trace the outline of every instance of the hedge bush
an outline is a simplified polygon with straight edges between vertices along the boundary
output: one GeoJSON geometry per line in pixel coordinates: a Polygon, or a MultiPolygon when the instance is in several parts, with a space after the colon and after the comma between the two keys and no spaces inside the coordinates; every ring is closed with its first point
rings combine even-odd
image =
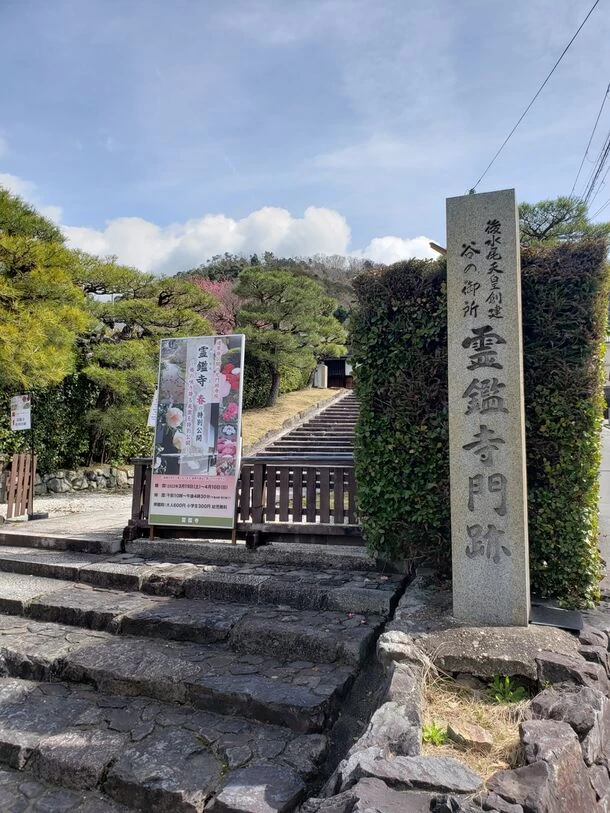
{"type": "Polygon", "coordinates": [[[589,604],[599,597],[600,563],[598,549],[598,478],[600,458],[600,423],[603,413],[603,355],[606,332],[609,285],[606,244],[602,241],[584,241],[548,249],[527,249],[522,252],[522,276],[525,394],[530,558],[532,591],[538,595],[559,598],[569,605],[589,604]]]}
{"type": "MultiPolygon", "coordinates": [[[[85,378],[75,374],[68,376],[60,385],[33,392],[33,419],[38,471],[44,473],[61,468],[75,468],[85,461],[89,445],[89,429],[87,413],[95,400],[96,390],[85,378]]],[[[30,451],[31,435],[29,431],[12,432],[10,428],[10,394],[2,392],[0,396],[0,454],[8,459],[14,452],[30,451]]]]}
{"type": "Polygon", "coordinates": [[[391,559],[426,557],[437,565],[449,565],[450,548],[447,376],[447,337],[445,267],[443,262],[413,260],[362,273],[354,282],[358,305],[351,318],[353,364],[356,369],[356,394],[360,402],[360,413],[356,429],[355,458],[359,513],[368,545],[374,552],[391,559]]]}
{"type": "MultiPolygon", "coordinates": [[[[530,553],[532,592],[539,596],[556,598],[571,606],[591,604],[598,596],[600,571],[597,519],[600,420],[603,411],[602,356],[606,332],[609,279],[604,241],[585,241],[547,249],[526,249],[522,254],[525,391],[530,553]]],[[[356,469],[359,509],[367,542],[372,551],[387,558],[425,559],[448,572],[451,557],[448,448],[446,265],[443,259],[436,261],[414,260],[363,273],[354,283],[358,306],[352,318],[353,355],[357,370],[356,391],[362,405],[356,432],[356,469]]]]}

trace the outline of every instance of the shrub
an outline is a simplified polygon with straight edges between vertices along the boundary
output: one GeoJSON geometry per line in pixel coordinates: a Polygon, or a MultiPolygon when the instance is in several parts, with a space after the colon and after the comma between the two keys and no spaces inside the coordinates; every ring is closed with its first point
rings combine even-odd
{"type": "Polygon", "coordinates": [[[243,404],[243,409],[260,408],[265,407],[269,398],[271,388],[272,374],[271,365],[263,360],[253,357],[246,348],[244,365],[243,404]]]}
{"type": "MultiPolygon", "coordinates": [[[[35,437],[35,446],[38,459],[38,472],[46,473],[61,468],[75,468],[83,463],[89,446],[89,428],[86,414],[98,392],[92,384],[77,374],[69,376],[59,385],[33,393],[33,421],[35,437]]],[[[14,452],[30,451],[31,435],[29,431],[12,432],[10,428],[10,394],[2,393],[0,397],[0,454],[9,458],[14,452]]]]}
{"type": "MultiPolygon", "coordinates": [[[[571,606],[591,604],[597,597],[600,572],[597,515],[600,422],[603,410],[602,357],[606,327],[609,284],[605,241],[597,240],[522,251],[522,268],[526,428],[530,553],[532,592],[540,596],[557,598],[571,606]]],[[[354,283],[359,305],[352,317],[353,357],[357,369],[356,389],[361,405],[355,444],[359,511],[370,550],[389,559],[426,560],[448,571],[451,553],[449,496],[445,262],[412,260],[362,274],[354,283]]]]}
{"type": "Polygon", "coordinates": [[[443,280],[444,262],[413,260],[362,274],[354,283],[359,306],[352,315],[352,351],[360,413],[356,430],[355,457],[359,511],[368,545],[373,551],[391,559],[425,557],[440,565],[448,565],[450,553],[447,378],[446,288],[443,280]]]}
{"type": "Polygon", "coordinates": [[[539,595],[559,598],[570,605],[593,602],[599,595],[600,563],[598,549],[598,475],[600,459],[600,423],[603,412],[603,354],[607,323],[608,273],[605,241],[584,241],[548,249],[529,249],[522,252],[522,273],[526,426],[530,561],[532,590],[539,595]]]}

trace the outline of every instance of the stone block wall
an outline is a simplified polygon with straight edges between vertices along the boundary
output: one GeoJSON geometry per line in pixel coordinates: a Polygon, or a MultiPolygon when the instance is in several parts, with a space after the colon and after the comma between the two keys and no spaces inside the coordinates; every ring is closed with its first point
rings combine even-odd
{"type": "Polygon", "coordinates": [[[64,469],[44,475],[36,474],[35,487],[35,496],[41,496],[64,493],[111,489],[131,489],[133,481],[133,469],[129,467],[118,467],[100,466],[98,467],[75,470],[64,469]]]}

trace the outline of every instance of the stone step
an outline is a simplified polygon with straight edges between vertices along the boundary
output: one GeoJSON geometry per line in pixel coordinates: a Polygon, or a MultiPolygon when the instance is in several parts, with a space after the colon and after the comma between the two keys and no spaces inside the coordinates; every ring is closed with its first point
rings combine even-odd
{"type": "Polygon", "coordinates": [[[120,536],[107,534],[102,531],[95,533],[86,533],[67,536],[57,534],[41,533],[36,522],[19,523],[7,522],[0,526],[0,545],[15,547],[19,546],[30,549],[43,549],[59,551],[86,552],[93,554],[113,554],[119,552],[121,548],[120,536]]]}
{"type": "Polygon", "coordinates": [[[24,551],[0,547],[0,571],[75,581],[102,588],[144,592],[148,594],[228,602],[284,605],[297,609],[388,616],[392,610],[404,583],[404,575],[383,575],[374,571],[353,571],[330,568],[314,570],[262,564],[213,565],[159,562],[128,554],[119,555],[92,562],[90,555],[64,552],[24,551]]]}
{"type": "Polygon", "coordinates": [[[314,426],[303,426],[292,430],[283,437],[304,436],[314,433],[317,435],[326,436],[340,435],[351,436],[353,430],[349,427],[321,425],[314,426]]]}
{"type": "Polygon", "coordinates": [[[382,617],[318,611],[293,611],[275,607],[151,596],[136,592],[126,592],[96,588],[83,584],[34,576],[0,573],[0,612],[25,616],[36,620],[54,622],[119,634],[153,637],[204,644],[227,641],[237,652],[266,655],[283,660],[304,660],[316,662],[343,662],[357,665],[367,655],[382,617]]]}
{"type": "MultiPolygon", "coordinates": [[[[290,541],[268,544],[253,551],[240,542],[233,544],[228,540],[186,539],[158,539],[138,539],[127,543],[127,552],[157,560],[215,565],[234,564],[258,564],[317,569],[321,567],[328,569],[362,571],[376,570],[378,566],[377,560],[371,558],[364,547],[327,544],[301,544],[290,541]]],[[[13,545],[10,541],[0,545],[0,559],[4,553],[27,557],[42,556],[49,563],[56,553],[60,562],[65,562],[64,551],[56,551],[46,548],[25,548],[19,545],[13,545]]],[[[105,554],[84,551],[72,553],[76,559],[90,563],[114,559],[115,551],[105,554]]]]}
{"type": "Polygon", "coordinates": [[[158,702],[151,698],[96,693],[89,686],[63,682],[47,683],[6,678],[0,678],[0,762],[6,767],[0,770],[0,810],[4,813],[79,811],[83,813],[122,813],[129,810],[189,813],[236,810],[291,810],[305,795],[305,782],[314,775],[328,747],[324,735],[298,735],[284,728],[158,702]],[[265,799],[277,799],[276,807],[247,807],[258,793],[261,805],[265,799]]]}
{"type": "Polygon", "coordinates": [[[247,564],[299,568],[362,571],[373,571],[377,569],[377,562],[369,555],[364,547],[326,544],[301,544],[293,542],[276,542],[259,547],[256,551],[249,550],[242,542],[234,545],[224,540],[209,541],[205,540],[167,539],[138,539],[127,543],[127,552],[153,560],[174,561],[214,565],[237,564],[247,564]]]}
{"type": "Polygon", "coordinates": [[[289,435],[277,440],[273,443],[300,443],[305,442],[326,445],[335,445],[352,444],[354,441],[354,434],[339,435],[330,433],[322,435],[315,433],[305,433],[301,435],[289,435]]]}
{"type": "Polygon", "coordinates": [[[163,702],[185,704],[222,714],[238,715],[261,722],[284,726],[300,733],[321,732],[336,715],[339,700],[348,689],[354,676],[354,669],[346,665],[297,661],[284,662],[258,654],[234,653],[228,645],[219,643],[203,645],[129,636],[117,638],[105,632],[94,632],[56,623],[34,621],[16,616],[0,615],[0,673],[11,677],[40,681],[63,681],[90,684],[103,693],[150,697],[163,702]]]}
{"type": "Polygon", "coordinates": [[[38,811],[81,813],[128,813],[132,809],[116,803],[98,791],[78,790],[52,785],[37,778],[37,776],[29,773],[25,775],[19,771],[8,768],[0,768],[0,810],[4,813],[34,813],[38,811]]]}

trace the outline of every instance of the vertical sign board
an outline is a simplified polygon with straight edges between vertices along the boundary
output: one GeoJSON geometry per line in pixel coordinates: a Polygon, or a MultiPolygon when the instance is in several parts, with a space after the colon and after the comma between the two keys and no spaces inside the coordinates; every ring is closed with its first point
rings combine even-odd
{"type": "Polygon", "coordinates": [[[31,430],[31,399],[29,394],[23,394],[11,397],[10,403],[11,417],[11,429],[14,431],[27,430],[31,430]]]}
{"type": "Polygon", "coordinates": [[[527,625],[529,620],[529,579],[522,350],[520,263],[517,214],[514,189],[447,199],[447,267],[449,407],[451,509],[454,616],[473,624],[500,625],[527,625]]]}
{"type": "Polygon", "coordinates": [[[159,397],[158,389],[155,389],[154,395],[151,404],[149,411],[147,422],[147,428],[156,428],[157,424],[157,417],[159,397]]]}
{"type": "Polygon", "coordinates": [[[240,468],[240,452],[244,335],[230,335],[161,340],[153,468],[149,510],[150,525],[191,526],[202,528],[230,529],[234,528],[236,491],[240,468]]]}

